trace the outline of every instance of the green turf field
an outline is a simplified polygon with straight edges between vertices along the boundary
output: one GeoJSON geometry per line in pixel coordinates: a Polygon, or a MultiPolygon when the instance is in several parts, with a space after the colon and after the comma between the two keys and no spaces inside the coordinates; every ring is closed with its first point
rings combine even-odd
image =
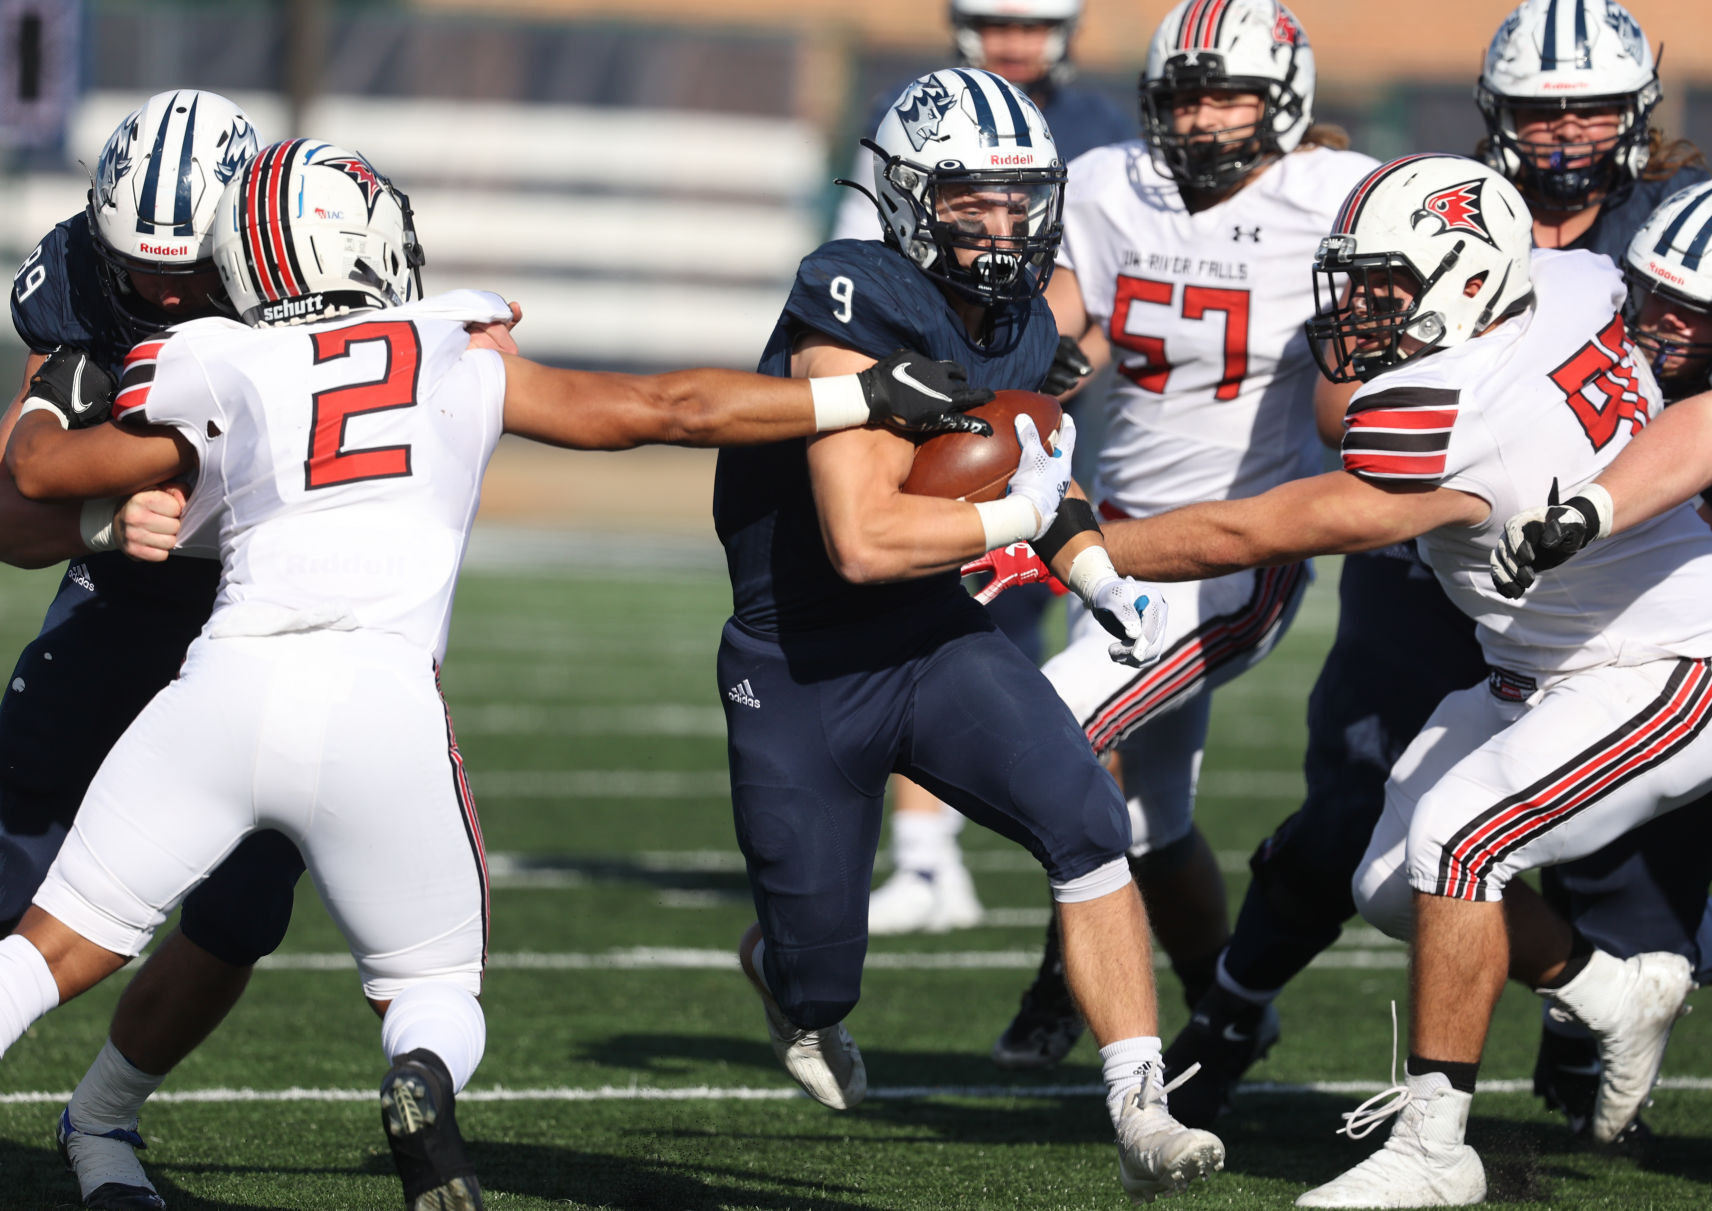
{"type": "MultiPolygon", "coordinates": [[[[444,680],[479,803],[495,875],[488,1055],[458,1110],[492,1208],[601,1207],[656,1211],[1122,1207],[1094,1046],[1084,1039],[1064,1069],[1032,1080],[1000,1075],[985,1058],[1037,957],[1046,891],[1021,853],[973,829],[964,837],[993,926],[935,938],[883,940],[873,947],[865,998],[849,1023],[867,1058],[872,1100],[841,1116],[800,1097],[769,1054],[758,1005],[729,956],[751,915],[724,794],[722,725],[712,663],[728,590],[707,546],[622,552],[518,540],[482,543],[461,590],[444,680]]],[[[172,1078],[144,1121],[150,1169],[172,1208],[393,1208],[401,1202],[378,1125],[379,1034],[334,930],[306,881],[289,942],[221,1031],[172,1078]]],[[[1281,998],[1285,1040],[1252,1077],[1266,1083],[1221,1124],[1230,1167],[1181,1201],[1211,1207],[1287,1207],[1306,1185],[1332,1177],[1374,1146],[1333,1136],[1338,1117],[1388,1078],[1391,998],[1404,995],[1404,951],[1364,928],[1350,928],[1341,944],[1281,998]]],[[[1538,1002],[1513,989],[1500,1008],[1470,1135],[1485,1157],[1494,1200],[1543,1207],[1705,1207],[1712,1199],[1712,1040],[1694,1017],[1679,1031],[1650,1120],[1658,1139],[1644,1160],[1586,1154],[1520,1087],[1531,1066],[1538,1002]]],[[[1245,886],[1244,856],[1298,796],[1305,699],[1335,621],[1330,576],[1266,665],[1220,694],[1202,785],[1201,821],[1226,865],[1233,903],[1245,886]]],[[[41,1023],[0,1062],[0,1208],[75,1206],[75,1185],[60,1170],[49,1139],[60,1103],[100,1044],[122,976],[41,1023]]],[[[56,575],[0,573],[0,646],[14,652],[33,632],[56,575]]],[[[1186,1016],[1168,973],[1161,989],[1168,1035],[1186,1016]]]]}

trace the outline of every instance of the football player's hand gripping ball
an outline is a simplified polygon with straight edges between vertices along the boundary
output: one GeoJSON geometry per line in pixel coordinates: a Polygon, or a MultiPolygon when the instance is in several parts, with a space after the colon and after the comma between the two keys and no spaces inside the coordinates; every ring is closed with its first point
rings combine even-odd
{"type": "Polygon", "coordinates": [[[1519,599],[1536,580],[1538,573],[1560,566],[1611,528],[1613,507],[1609,493],[1598,484],[1590,484],[1575,496],[1559,503],[1558,486],[1554,478],[1546,506],[1519,511],[1509,519],[1488,560],[1495,589],[1506,599],[1519,599]]]}
{"type": "Polygon", "coordinates": [[[1052,363],[1040,387],[1043,393],[1062,397],[1092,373],[1093,365],[1074,337],[1062,335],[1052,363]]]}
{"type": "Polygon", "coordinates": [[[969,387],[965,368],[952,361],[937,361],[907,350],[900,350],[856,376],[870,411],[870,421],[911,437],[966,431],[988,437],[993,432],[986,420],[961,414],[994,398],[993,391],[969,387]]]}
{"type": "Polygon", "coordinates": [[[1040,517],[1033,539],[1039,539],[1050,527],[1070,484],[1075,440],[1075,427],[1072,418],[1065,416],[1061,419],[1055,450],[1047,451],[1042,443],[1033,419],[1024,413],[1015,417],[1015,428],[1021,450],[1018,468],[1009,481],[1007,495],[1018,495],[1028,500],[1040,517]]]}
{"type": "Polygon", "coordinates": [[[1158,660],[1164,648],[1167,606],[1163,599],[1154,599],[1145,592],[1146,586],[1134,579],[1112,576],[1094,585],[1084,600],[1096,619],[1117,641],[1109,646],[1108,653],[1113,661],[1137,668],[1144,668],[1158,660]]]}
{"type": "Polygon", "coordinates": [[[109,418],[116,383],[112,376],[83,351],[63,344],[50,354],[30,381],[29,393],[19,414],[40,410],[52,411],[65,429],[81,429],[102,423],[109,418]]]}
{"type": "Polygon", "coordinates": [[[983,572],[992,572],[992,577],[975,595],[975,599],[983,604],[988,604],[1009,588],[1036,583],[1045,583],[1056,596],[1069,592],[1027,543],[1015,543],[988,552],[963,566],[960,574],[967,576],[983,572]]]}

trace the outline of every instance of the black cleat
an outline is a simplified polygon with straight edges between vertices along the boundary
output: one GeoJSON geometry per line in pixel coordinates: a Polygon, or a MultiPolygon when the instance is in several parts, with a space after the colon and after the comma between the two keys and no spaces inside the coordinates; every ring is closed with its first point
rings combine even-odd
{"type": "Polygon", "coordinates": [[[397,1057],[380,1088],[382,1120],[401,1181],[408,1211],[480,1211],[484,1206],[480,1190],[457,1127],[450,1076],[442,1060],[430,1050],[420,1049],[397,1057]]]}
{"type": "Polygon", "coordinates": [[[1255,1005],[1235,999],[1216,986],[1195,1007],[1189,1022],[1168,1045],[1163,1056],[1166,1082],[1175,1080],[1196,1063],[1200,1071],[1170,1095],[1169,1113],[1184,1126],[1206,1129],[1230,1107],[1232,1097],[1242,1077],[1252,1065],[1265,1057],[1281,1035],[1279,1017],[1273,1004],[1255,1005]]]}
{"type": "Polygon", "coordinates": [[[991,1057],[997,1067],[1012,1070],[1041,1069],[1054,1067],[1070,1052],[1084,1031],[1085,1025],[1067,987],[1057,923],[1055,915],[1048,931],[1042,961],[1035,980],[1023,994],[1019,1010],[992,1048],[991,1057]]]}
{"type": "Polygon", "coordinates": [[[107,1183],[92,1191],[80,1205],[100,1211],[162,1211],[166,1206],[163,1198],[156,1192],[146,1187],[131,1186],[118,1183],[107,1183]]]}

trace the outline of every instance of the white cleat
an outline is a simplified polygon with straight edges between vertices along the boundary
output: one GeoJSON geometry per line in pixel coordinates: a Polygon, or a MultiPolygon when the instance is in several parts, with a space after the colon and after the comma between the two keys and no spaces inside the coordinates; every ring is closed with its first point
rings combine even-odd
{"type": "Polygon", "coordinates": [[[1158,1067],[1126,1101],[1121,1111],[1117,1127],[1121,1184],[1132,1202],[1142,1203],[1183,1190],[1192,1181],[1224,1168],[1225,1150],[1219,1138],[1208,1131],[1185,1127],[1172,1118],[1166,1105],[1167,1087],[1162,1087],[1158,1067]]]}
{"type": "Polygon", "coordinates": [[[865,1098],[867,1087],[865,1068],[859,1049],[841,1022],[820,1030],[802,1030],[787,1019],[752,964],[752,954],[761,937],[759,925],[752,925],[740,942],[739,957],[743,971],[762,999],[771,1047],[788,1074],[816,1101],[837,1111],[853,1108],[865,1098]]]}
{"type": "Polygon", "coordinates": [[[1404,1208],[1476,1205],[1484,1200],[1487,1189],[1483,1166],[1475,1149],[1463,1142],[1472,1095],[1455,1090],[1441,1074],[1412,1079],[1410,1085],[1395,1085],[1347,1117],[1350,1137],[1359,1138],[1393,1112],[1399,1116],[1384,1146],[1352,1169],[1299,1197],[1295,1206],[1317,1208],[1404,1208]],[[1387,1096],[1393,1101],[1370,1114],[1365,1107],[1387,1096]]]}
{"type": "Polygon", "coordinates": [[[922,932],[941,933],[980,925],[983,911],[968,871],[959,861],[933,870],[896,870],[886,882],[872,892],[869,904],[869,931],[872,936],[887,936],[922,932]]]}
{"type": "Polygon", "coordinates": [[[1586,968],[1563,988],[1545,993],[1559,1008],[1587,1027],[1598,1041],[1602,1072],[1589,1132],[1594,1141],[1605,1145],[1616,1141],[1638,1117],[1657,1079],[1674,1022],[1688,1011],[1685,999],[1695,987],[1690,961],[1672,952],[1646,953],[1624,960],[1596,951],[1586,968]]]}
{"type": "Polygon", "coordinates": [[[56,1143],[67,1168],[75,1174],[79,1183],[82,1206],[107,1211],[162,1211],[166,1205],[147,1177],[136,1155],[137,1150],[145,1146],[139,1134],[133,1129],[112,1130],[102,1133],[86,1132],[73,1127],[68,1107],[60,1117],[56,1131],[56,1143]]]}

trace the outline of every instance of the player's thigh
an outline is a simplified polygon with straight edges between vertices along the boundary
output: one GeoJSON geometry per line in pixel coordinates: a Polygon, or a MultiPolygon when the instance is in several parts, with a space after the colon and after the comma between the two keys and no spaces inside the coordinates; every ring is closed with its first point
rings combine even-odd
{"type": "Polygon", "coordinates": [[[323,900],[356,957],[368,996],[387,1000],[409,982],[426,978],[451,978],[478,993],[487,933],[488,889],[479,823],[428,656],[404,643],[352,643],[338,662],[351,673],[351,692],[331,694],[314,799],[295,820],[285,808],[269,821],[295,836],[323,900]]]}
{"type": "Polygon", "coordinates": [[[90,787],[73,826],[36,897],[36,903],[100,945],[121,953],[136,953],[182,897],[220,863],[255,825],[251,806],[268,663],[227,640],[195,644],[187,658],[183,676],[159,692],[107,755],[90,787]]]}
{"type": "Polygon", "coordinates": [[[1712,670],[1702,661],[1670,660],[1623,668],[1605,667],[1569,676],[1536,696],[1520,716],[1461,761],[1424,795],[1410,828],[1409,881],[1418,890],[1466,899],[1494,900],[1514,873],[1584,856],[1664,811],[1698,797],[1712,781],[1712,670]]]}
{"type": "Polygon", "coordinates": [[[1356,907],[1366,921],[1393,937],[1406,939],[1412,930],[1412,896],[1407,875],[1407,851],[1411,829],[1422,799],[1447,773],[1515,718],[1520,706],[1495,698],[1483,684],[1447,695],[1396,763],[1383,791],[1383,803],[1351,882],[1356,907]]]}
{"type": "Polygon", "coordinates": [[[1132,829],[1131,856],[1139,856],[1159,850],[1186,836],[1192,828],[1195,796],[1210,719],[1212,694],[1204,690],[1189,697],[1177,708],[1151,719],[1120,744],[1122,785],[1132,829]]]}
{"type": "MultiPolygon", "coordinates": [[[[909,676],[904,668],[883,662],[870,669],[842,667],[838,640],[787,640],[785,644],[727,624],[716,664],[726,718],[734,826],[762,924],[771,945],[816,946],[865,936],[868,893],[879,835],[884,790],[895,760],[900,719],[907,709],[909,676]]],[[[851,632],[851,645],[860,644],[859,632],[851,632]]]]}
{"type": "Polygon", "coordinates": [[[1039,671],[1003,636],[991,631],[969,634],[943,646],[923,667],[915,685],[900,769],[969,817],[1030,849],[1055,881],[1076,878],[1121,855],[1129,840],[1127,817],[1117,785],[1097,762],[1076,719],[1039,671]]]}
{"type": "Polygon", "coordinates": [[[1109,660],[1110,637],[1088,611],[1071,606],[1070,645],[1045,665],[1046,675],[1080,721],[1095,751],[1103,752],[1155,718],[1243,673],[1271,651],[1293,617],[1312,575],[1306,564],[1241,572],[1164,591],[1169,605],[1167,646],[1160,660],[1142,671],[1109,660]]]}

